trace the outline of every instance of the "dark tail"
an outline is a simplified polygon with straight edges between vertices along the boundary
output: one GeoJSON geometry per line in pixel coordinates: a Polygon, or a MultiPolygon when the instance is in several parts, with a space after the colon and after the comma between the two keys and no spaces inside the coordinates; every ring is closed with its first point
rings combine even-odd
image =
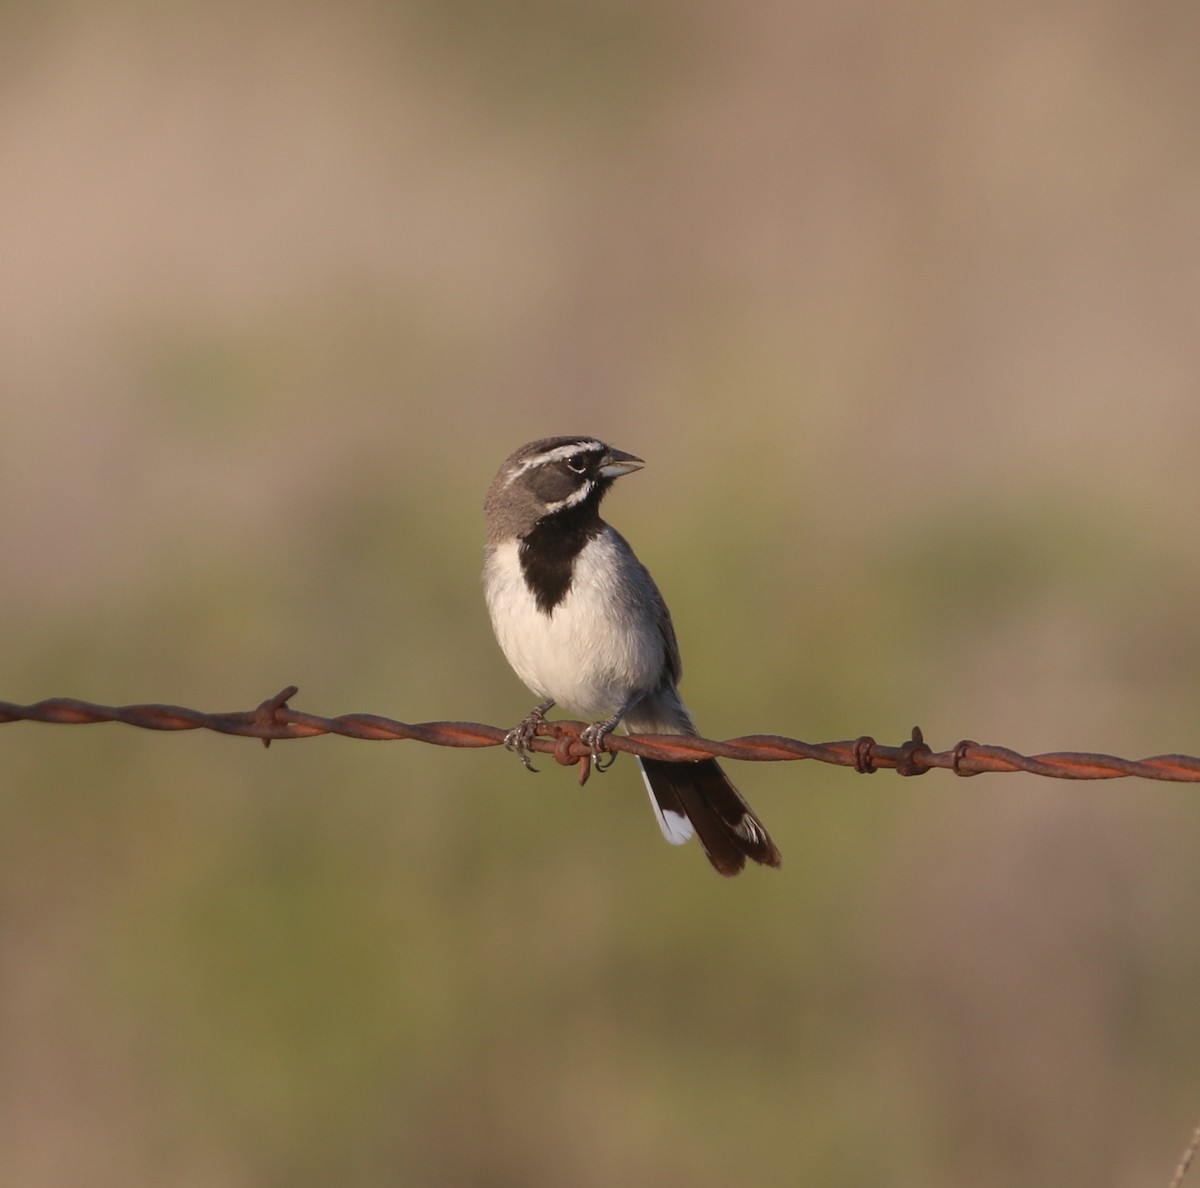
{"type": "Polygon", "coordinates": [[[780,867],[781,855],[765,828],[715,760],[671,762],[642,758],[641,762],[650,790],[662,812],[686,816],[699,837],[710,863],[722,876],[731,877],[741,872],[747,858],[766,866],[780,867]]]}

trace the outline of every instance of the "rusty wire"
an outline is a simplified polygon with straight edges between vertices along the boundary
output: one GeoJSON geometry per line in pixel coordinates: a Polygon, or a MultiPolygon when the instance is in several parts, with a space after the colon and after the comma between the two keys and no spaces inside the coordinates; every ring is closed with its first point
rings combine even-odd
{"type": "MultiPolygon", "coordinates": [[[[1172,753],[1133,761],[1105,754],[1060,752],[1026,756],[1010,749],[963,740],[947,751],[935,752],[924,742],[921,730],[914,726],[910,740],[897,747],[882,745],[867,735],[851,740],[814,744],[776,735],[749,735],[723,741],[664,735],[609,735],[604,741],[605,750],[668,760],[691,760],[711,757],[755,761],[813,760],[853,768],[864,775],[886,767],[906,776],[920,775],[933,768],[945,768],[960,776],[1017,771],[1060,779],[1093,780],[1136,776],[1160,781],[1200,782],[1200,758],[1172,753]]],[[[299,690],[291,685],[250,711],[207,713],[175,705],[148,704],[111,707],[70,698],[54,698],[23,706],[0,701],[0,724],[22,720],[75,725],[115,722],[158,731],[204,730],[258,738],[264,743],[329,734],[376,741],[408,739],[441,746],[474,748],[504,745],[506,729],[472,722],[439,721],[410,724],[378,715],[356,713],[327,718],[292,709],[287,703],[299,690]]],[[[585,723],[570,721],[547,722],[543,734],[529,742],[532,751],[550,754],[563,766],[578,765],[581,784],[591,771],[591,749],[578,738],[585,723]]],[[[1171,1188],[1179,1188],[1200,1145],[1198,1127],[1171,1180],[1171,1188]]]]}
{"type": "MultiPolygon", "coordinates": [[[[1085,780],[1137,777],[1164,781],[1200,782],[1200,757],[1172,754],[1132,761],[1103,753],[1057,752],[1026,756],[1007,748],[963,740],[948,750],[934,751],[925,743],[920,728],[914,728],[910,739],[898,747],[880,744],[870,737],[815,744],[776,735],[749,735],[723,741],[672,735],[612,735],[604,740],[604,749],[664,760],[692,760],[711,757],[751,761],[813,760],[853,768],[864,775],[886,767],[906,776],[920,775],[933,768],[944,768],[960,776],[1017,771],[1053,778],[1085,780]]],[[[503,745],[506,729],[473,722],[438,721],[410,724],[374,714],[356,713],[327,718],[293,709],[287,703],[299,690],[291,685],[253,710],[211,714],[174,705],[148,704],[111,707],[69,698],[53,698],[25,706],[0,701],[0,724],[23,720],[59,724],[114,722],[160,731],[205,729],[225,734],[260,738],[264,743],[329,734],[364,740],[413,740],[441,746],[474,748],[503,745]]],[[[563,766],[579,765],[581,781],[588,777],[590,749],[578,739],[584,723],[556,720],[531,742],[530,750],[551,755],[563,766]]]]}

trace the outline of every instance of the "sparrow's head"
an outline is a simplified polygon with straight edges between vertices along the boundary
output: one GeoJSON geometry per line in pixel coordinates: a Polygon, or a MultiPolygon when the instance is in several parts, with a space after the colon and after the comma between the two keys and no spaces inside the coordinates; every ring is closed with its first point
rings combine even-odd
{"type": "Polygon", "coordinates": [[[490,541],[524,537],[538,522],[548,516],[577,509],[595,509],[614,480],[645,465],[641,459],[587,436],[564,436],[538,440],[522,446],[503,463],[492,482],[484,502],[490,541]]]}

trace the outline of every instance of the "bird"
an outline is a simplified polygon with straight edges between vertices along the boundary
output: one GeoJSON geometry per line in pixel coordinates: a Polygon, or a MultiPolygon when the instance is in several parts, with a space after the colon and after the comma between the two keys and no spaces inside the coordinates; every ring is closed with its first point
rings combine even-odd
{"type": "MultiPolygon", "coordinates": [[[[484,594],[497,640],[512,669],[540,701],[505,737],[505,743],[529,768],[529,742],[546,724],[545,714],[557,704],[592,721],[582,734],[599,771],[604,738],[620,724],[628,733],[700,734],[678,691],[683,669],[672,619],[659,588],[624,537],[600,517],[600,504],[616,480],[645,466],[644,460],[589,436],[558,436],[534,440],[520,447],[501,464],[483,501],[487,532],[483,578],[484,594]]],[[[715,759],[675,762],[637,757],[660,829],[669,843],[680,845],[696,834],[711,865],[724,877],[739,874],[748,860],[778,868],[782,856],[767,830],[715,759]]]]}

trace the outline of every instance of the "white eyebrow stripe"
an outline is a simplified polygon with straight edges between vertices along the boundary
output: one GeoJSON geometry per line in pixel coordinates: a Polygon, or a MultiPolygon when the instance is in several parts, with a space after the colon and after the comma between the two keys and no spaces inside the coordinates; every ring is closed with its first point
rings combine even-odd
{"type": "Polygon", "coordinates": [[[528,469],[537,466],[558,461],[563,461],[578,453],[603,453],[606,447],[601,443],[593,439],[583,439],[535,455],[525,459],[516,466],[506,479],[505,485],[510,484],[528,469]]]}

